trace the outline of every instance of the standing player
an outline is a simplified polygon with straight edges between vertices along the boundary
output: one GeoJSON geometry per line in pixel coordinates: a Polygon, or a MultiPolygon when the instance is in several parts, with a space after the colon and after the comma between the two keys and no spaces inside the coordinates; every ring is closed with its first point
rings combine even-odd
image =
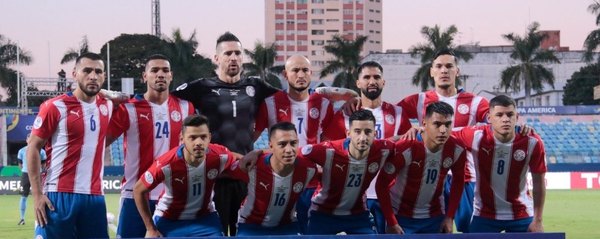
{"type": "MultiPolygon", "coordinates": [[[[385,102],[381,98],[381,94],[385,85],[385,81],[383,77],[383,67],[378,63],[371,60],[360,65],[358,69],[359,77],[356,84],[361,93],[360,104],[363,109],[370,110],[375,117],[375,139],[384,139],[403,134],[407,132],[411,127],[409,120],[404,115],[401,107],[385,102]]],[[[367,191],[367,202],[369,210],[373,216],[376,227],[378,233],[385,234],[385,221],[378,202],[375,187],[376,180],[373,180],[367,191]]],[[[350,127],[348,119],[350,117],[340,110],[335,115],[324,136],[332,141],[346,137],[343,132],[349,131],[350,127]]]]}
{"type": "MultiPolygon", "coordinates": [[[[242,54],[242,45],[238,38],[229,31],[217,38],[216,51],[214,59],[217,65],[216,73],[218,77],[202,79],[180,85],[172,94],[180,98],[190,101],[200,113],[207,116],[210,122],[210,131],[212,135],[212,142],[221,144],[236,153],[245,154],[251,151],[253,147],[254,123],[255,114],[260,104],[267,97],[278,91],[259,78],[241,78],[242,54]]],[[[219,213],[225,234],[233,236],[236,232],[237,212],[246,193],[246,186],[240,181],[224,177],[218,179],[215,188],[215,204],[219,213]]]]}
{"type": "Polygon", "coordinates": [[[299,55],[294,55],[287,59],[283,73],[288,83],[288,88],[287,92],[279,91],[273,95],[266,98],[260,107],[256,118],[255,135],[256,139],[264,129],[284,121],[291,122],[296,126],[300,146],[318,143],[321,141],[321,136],[324,127],[328,125],[333,114],[333,107],[329,100],[319,94],[310,94],[310,88],[311,78],[310,62],[306,57],[299,55]]]}
{"type": "MultiPolygon", "coordinates": [[[[434,80],[435,88],[432,90],[408,96],[398,103],[403,109],[407,117],[414,119],[416,118],[420,124],[425,116],[426,107],[433,102],[442,101],[451,105],[454,109],[454,130],[458,130],[464,127],[486,122],[486,117],[489,107],[488,101],[484,98],[456,88],[456,80],[460,73],[457,60],[452,50],[448,49],[444,49],[437,52],[434,56],[430,70],[430,75],[434,80]]],[[[468,153],[467,158],[465,176],[464,189],[460,204],[455,217],[457,230],[461,232],[468,232],[469,225],[473,210],[473,193],[476,177],[474,167],[473,158],[468,153]]],[[[448,196],[452,175],[448,174],[445,193],[447,199],[448,196]]]]}
{"type": "Polygon", "coordinates": [[[537,134],[524,135],[515,133],[515,126],[518,118],[515,101],[507,96],[501,95],[493,98],[490,102],[490,111],[487,119],[492,125],[470,127],[454,133],[457,137],[465,142],[467,149],[471,151],[473,156],[477,173],[477,185],[475,191],[474,215],[470,227],[470,232],[498,232],[502,231],[511,232],[543,232],[542,220],[545,197],[545,184],[544,177],[547,170],[545,159],[545,152],[543,142],[537,134]],[[533,189],[533,201],[529,192],[526,181],[526,176],[529,171],[532,175],[533,189]]]}
{"type": "Polygon", "coordinates": [[[205,116],[191,115],[184,119],[182,129],[180,146],[172,149],[158,158],[135,184],[133,195],[138,210],[146,228],[146,237],[190,237],[219,236],[223,235],[219,219],[212,202],[213,185],[218,175],[230,166],[235,161],[235,157],[226,147],[210,143],[211,137],[208,120],[205,116]],[[162,183],[165,189],[152,216],[147,198],[149,192],[162,183]]]}
{"type": "MultiPolygon", "coordinates": [[[[168,89],[173,77],[168,58],[162,55],[152,55],[146,60],[145,67],[142,77],[147,86],[147,92],[142,95],[136,95],[127,103],[121,104],[111,120],[107,138],[107,145],[111,144],[114,140],[124,133],[124,168],[125,176],[122,183],[121,202],[117,236],[123,238],[140,238],[145,235],[146,229],[137,210],[133,196],[133,188],[136,182],[153,163],[155,159],[171,149],[179,145],[180,136],[183,119],[195,112],[191,103],[169,95],[168,89]]],[[[149,202],[150,208],[154,210],[158,198],[163,189],[161,184],[150,193],[149,202]]]]}
{"type": "Polygon", "coordinates": [[[307,233],[315,235],[324,234],[334,235],[342,231],[348,234],[371,234],[375,233],[369,220],[369,212],[366,207],[365,191],[389,156],[393,156],[394,147],[392,142],[384,140],[374,140],[375,134],[375,118],[369,110],[358,110],[351,115],[349,119],[350,128],[347,139],[326,142],[319,144],[304,146],[301,151],[303,156],[323,167],[323,174],[317,191],[313,197],[307,233]]]}
{"type": "Polygon", "coordinates": [[[307,185],[315,175],[316,171],[315,165],[297,157],[296,151],[299,141],[294,124],[287,122],[279,122],[270,127],[269,134],[269,145],[272,153],[264,153],[259,157],[255,167],[246,173],[238,169],[234,171],[233,175],[248,182],[248,194],[241,208],[238,223],[238,236],[275,235],[297,235],[300,231],[296,221],[295,205],[307,185]]]}
{"type": "Polygon", "coordinates": [[[38,226],[36,226],[35,235],[42,238],[108,238],[105,200],[103,195],[102,184],[104,161],[105,136],[113,109],[113,103],[97,95],[105,79],[104,64],[100,56],[94,53],[84,53],[76,59],[73,77],[77,83],[77,88],[73,91],[46,101],[40,107],[40,111],[34,123],[27,151],[27,161],[38,226]],[[47,171],[42,183],[40,177],[40,150],[45,145],[48,156],[47,171]]]}
{"type": "MultiPolygon", "coordinates": [[[[29,195],[31,185],[29,180],[27,164],[26,155],[27,149],[27,145],[19,150],[17,155],[19,166],[21,169],[22,174],[21,177],[21,188],[20,211],[20,220],[17,225],[25,225],[25,215],[27,203],[27,199],[29,195]]],[[[46,155],[45,150],[41,149],[40,153],[41,164],[43,168],[44,163],[45,165],[46,155]]],[[[26,141],[29,142],[30,135],[28,135],[26,141]]]]}
{"type": "MultiPolygon", "coordinates": [[[[255,138],[257,138],[264,129],[274,125],[278,122],[293,122],[298,130],[298,145],[301,147],[308,144],[315,144],[321,142],[321,135],[333,116],[333,107],[329,100],[325,98],[320,94],[310,94],[310,89],[311,77],[310,62],[306,57],[299,55],[294,55],[287,59],[283,75],[287,79],[288,85],[288,92],[280,91],[271,96],[266,98],[262,104],[257,115],[255,130],[255,138]]],[[[316,176],[306,187],[306,189],[302,194],[296,206],[297,217],[300,230],[302,234],[306,233],[306,229],[308,221],[308,213],[310,206],[312,196],[318,184],[318,180],[316,176]]]]}
{"type": "Polygon", "coordinates": [[[387,233],[405,234],[422,233],[451,233],[453,229],[453,217],[460,200],[463,187],[466,152],[451,135],[454,110],[449,104],[442,102],[435,102],[427,106],[425,118],[422,124],[424,128],[423,137],[415,140],[402,140],[396,143],[396,157],[388,162],[378,176],[377,186],[377,193],[388,224],[387,233]],[[446,205],[442,194],[444,187],[444,181],[449,169],[454,174],[448,206],[446,205]]]}

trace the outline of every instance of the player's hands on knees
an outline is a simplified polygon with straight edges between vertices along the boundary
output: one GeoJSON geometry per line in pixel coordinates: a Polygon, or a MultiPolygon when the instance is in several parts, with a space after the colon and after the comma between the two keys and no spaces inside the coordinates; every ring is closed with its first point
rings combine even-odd
{"type": "Polygon", "coordinates": [[[157,229],[153,229],[151,230],[147,230],[145,236],[145,238],[156,238],[163,237],[163,236],[157,229]]]}
{"type": "Polygon", "coordinates": [[[544,232],[544,230],[543,225],[541,221],[533,220],[531,224],[529,226],[527,231],[530,232],[544,232]]]}
{"type": "Polygon", "coordinates": [[[445,217],[441,224],[440,232],[443,233],[453,233],[453,219],[449,217],[445,217]]]}
{"type": "Polygon", "coordinates": [[[386,229],[386,234],[404,234],[404,232],[400,225],[398,224],[397,224],[393,226],[387,226],[386,229]]]}
{"type": "Polygon", "coordinates": [[[34,204],[35,214],[36,220],[41,227],[45,227],[48,223],[48,217],[46,213],[46,208],[47,208],[51,211],[55,210],[52,204],[46,195],[42,194],[39,195],[35,196],[34,197],[34,204]]]}

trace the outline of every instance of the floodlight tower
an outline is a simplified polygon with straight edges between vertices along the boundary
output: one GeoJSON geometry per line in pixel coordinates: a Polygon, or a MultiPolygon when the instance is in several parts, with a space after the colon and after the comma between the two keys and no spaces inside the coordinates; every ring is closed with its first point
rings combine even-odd
{"type": "Polygon", "coordinates": [[[161,36],[160,16],[160,0],[152,0],[151,14],[152,18],[151,23],[152,30],[152,34],[160,38],[161,36]]]}

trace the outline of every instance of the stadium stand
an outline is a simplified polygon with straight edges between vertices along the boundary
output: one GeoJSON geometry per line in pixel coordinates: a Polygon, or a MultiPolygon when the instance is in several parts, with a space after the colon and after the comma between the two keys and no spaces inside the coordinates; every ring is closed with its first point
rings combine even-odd
{"type": "Polygon", "coordinates": [[[526,117],[525,123],[532,126],[540,135],[544,141],[548,160],[549,163],[600,163],[600,141],[599,137],[600,127],[600,121],[598,117],[590,116],[574,116],[546,116],[526,117]]]}

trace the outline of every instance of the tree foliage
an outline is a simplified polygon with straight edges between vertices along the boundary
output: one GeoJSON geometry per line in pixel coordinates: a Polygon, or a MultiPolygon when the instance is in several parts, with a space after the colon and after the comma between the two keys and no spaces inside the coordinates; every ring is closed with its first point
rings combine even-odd
{"type": "Polygon", "coordinates": [[[68,63],[69,62],[74,61],[82,54],[89,52],[89,44],[87,36],[83,36],[82,40],[80,43],[78,48],[71,48],[66,51],[63,56],[60,62],[62,64],[68,63]]]}
{"type": "Polygon", "coordinates": [[[501,72],[501,77],[500,86],[506,89],[511,89],[516,92],[522,89],[525,90],[526,106],[531,106],[531,90],[540,91],[544,89],[544,83],[549,84],[553,89],[555,78],[551,69],[545,67],[544,64],[551,63],[560,63],[559,59],[555,55],[554,51],[550,50],[541,49],[541,42],[549,36],[545,34],[538,33],[539,23],[533,22],[528,28],[524,36],[520,36],[514,33],[504,34],[503,37],[512,43],[514,48],[511,53],[510,57],[518,62],[518,64],[509,66],[501,72]]]}
{"type": "MultiPolygon", "coordinates": [[[[144,64],[146,59],[153,54],[164,54],[164,51],[166,43],[156,36],[148,34],[121,34],[121,35],[109,41],[110,47],[110,68],[111,90],[121,90],[121,78],[134,78],[134,92],[141,93],[145,91],[145,85],[142,81],[142,74],[144,70],[144,64]]],[[[107,44],[104,44],[100,52],[103,57],[107,57],[107,44]]]]}
{"type": "Polygon", "coordinates": [[[16,44],[11,41],[11,40],[0,34],[0,87],[5,88],[8,95],[8,99],[0,99],[0,101],[6,101],[5,105],[16,106],[17,104],[17,71],[10,67],[17,64],[17,52],[19,55],[18,60],[20,64],[29,65],[33,60],[30,53],[16,44]]]}
{"type": "Polygon", "coordinates": [[[173,79],[172,86],[177,86],[186,82],[189,82],[202,77],[211,77],[215,75],[214,71],[215,67],[210,59],[204,57],[196,52],[198,46],[198,42],[196,38],[196,30],[186,39],[182,36],[180,29],[175,29],[172,34],[171,38],[165,40],[167,42],[165,53],[170,59],[173,72],[173,79]]]}
{"type": "Polygon", "coordinates": [[[249,56],[252,62],[243,64],[244,72],[243,74],[245,77],[250,76],[258,76],[262,79],[273,86],[277,88],[282,88],[281,81],[277,74],[281,73],[284,67],[282,66],[274,66],[275,60],[277,53],[276,46],[275,44],[271,44],[267,46],[260,42],[256,42],[253,50],[244,49],[245,54],[249,56]]]}
{"type": "MultiPolygon", "coordinates": [[[[600,45],[600,28],[599,28],[590,32],[586,38],[584,42],[584,48],[585,52],[584,55],[584,59],[588,62],[592,62],[594,55],[594,51],[596,51],[600,45]]],[[[596,16],[595,25],[600,26],[600,1],[596,0],[588,6],[588,11],[596,16]]],[[[600,58],[597,59],[600,61],[600,58]]]]}
{"type": "Polygon", "coordinates": [[[330,43],[324,46],[325,51],[333,55],[334,59],[327,62],[325,67],[322,70],[320,74],[320,79],[332,74],[335,74],[334,80],[332,86],[347,88],[359,92],[359,91],[356,85],[356,80],[358,77],[357,69],[361,62],[361,58],[360,53],[364,45],[368,38],[367,36],[359,36],[354,40],[345,40],[342,36],[334,35],[330,43]]]}
{"type": "Polygon", "coordinates": [[[564,87],[564,92],[562,101],[564,105],[600,105],[600,100],[593,100],[593,87],[600,85],[600,66],[599,62],[594,64],[588,65],[581,68],[577,71],[572,74],[571,78],[567,80],[567,83],[564,87]]]}
{"type": "MultiPolygon", "coordinates": [[[[146,91],[146,87],[142,80],[142,74],[145,68],[145,62],[148,57],[155,54],[162,54],[166,56],[170,59],[171,66],[173,73],[173,81],[170,87],[175,87],[182,83],[191,81],[198,78],[214,76],[214,66],[210,60],[196,53],[196,49],[198,45],[194,32],[189,38],[185,39],[181,36],[180,30],[176,29],[173,33],[172,38],[162,39],[150,34],[123,34],[110,41],[110,64],[111,90],[121,90],[120,78],[134,78],[134,92],[139,93],[146,91]]],[[[100,54],[105,57],[107,56],[107,46],[105,43],[101,50],[100,54]]]]}
{"type": "Polygon", "coordinates": [[[411,47],[409,51],[412,57],[420,56],[421,65],[412,77],[412,83],[416,86],[421,86],[421,90],[424,91],[434,86],[434,81],[430,74],[430,70],[434,55],[440,50],[445,49],[453,49],[457,60],[463,60],[466,62],[473,58],[472,54],[464,50],[463,46],[457,46],[453,43],[455,35],[458,33],[458,29],[453,25],[450,26],[443,31],[438,24],[432,27],[424,26],[421,29],[421,35],[428,41],[425,43],[420,43],[411,47]]]}

